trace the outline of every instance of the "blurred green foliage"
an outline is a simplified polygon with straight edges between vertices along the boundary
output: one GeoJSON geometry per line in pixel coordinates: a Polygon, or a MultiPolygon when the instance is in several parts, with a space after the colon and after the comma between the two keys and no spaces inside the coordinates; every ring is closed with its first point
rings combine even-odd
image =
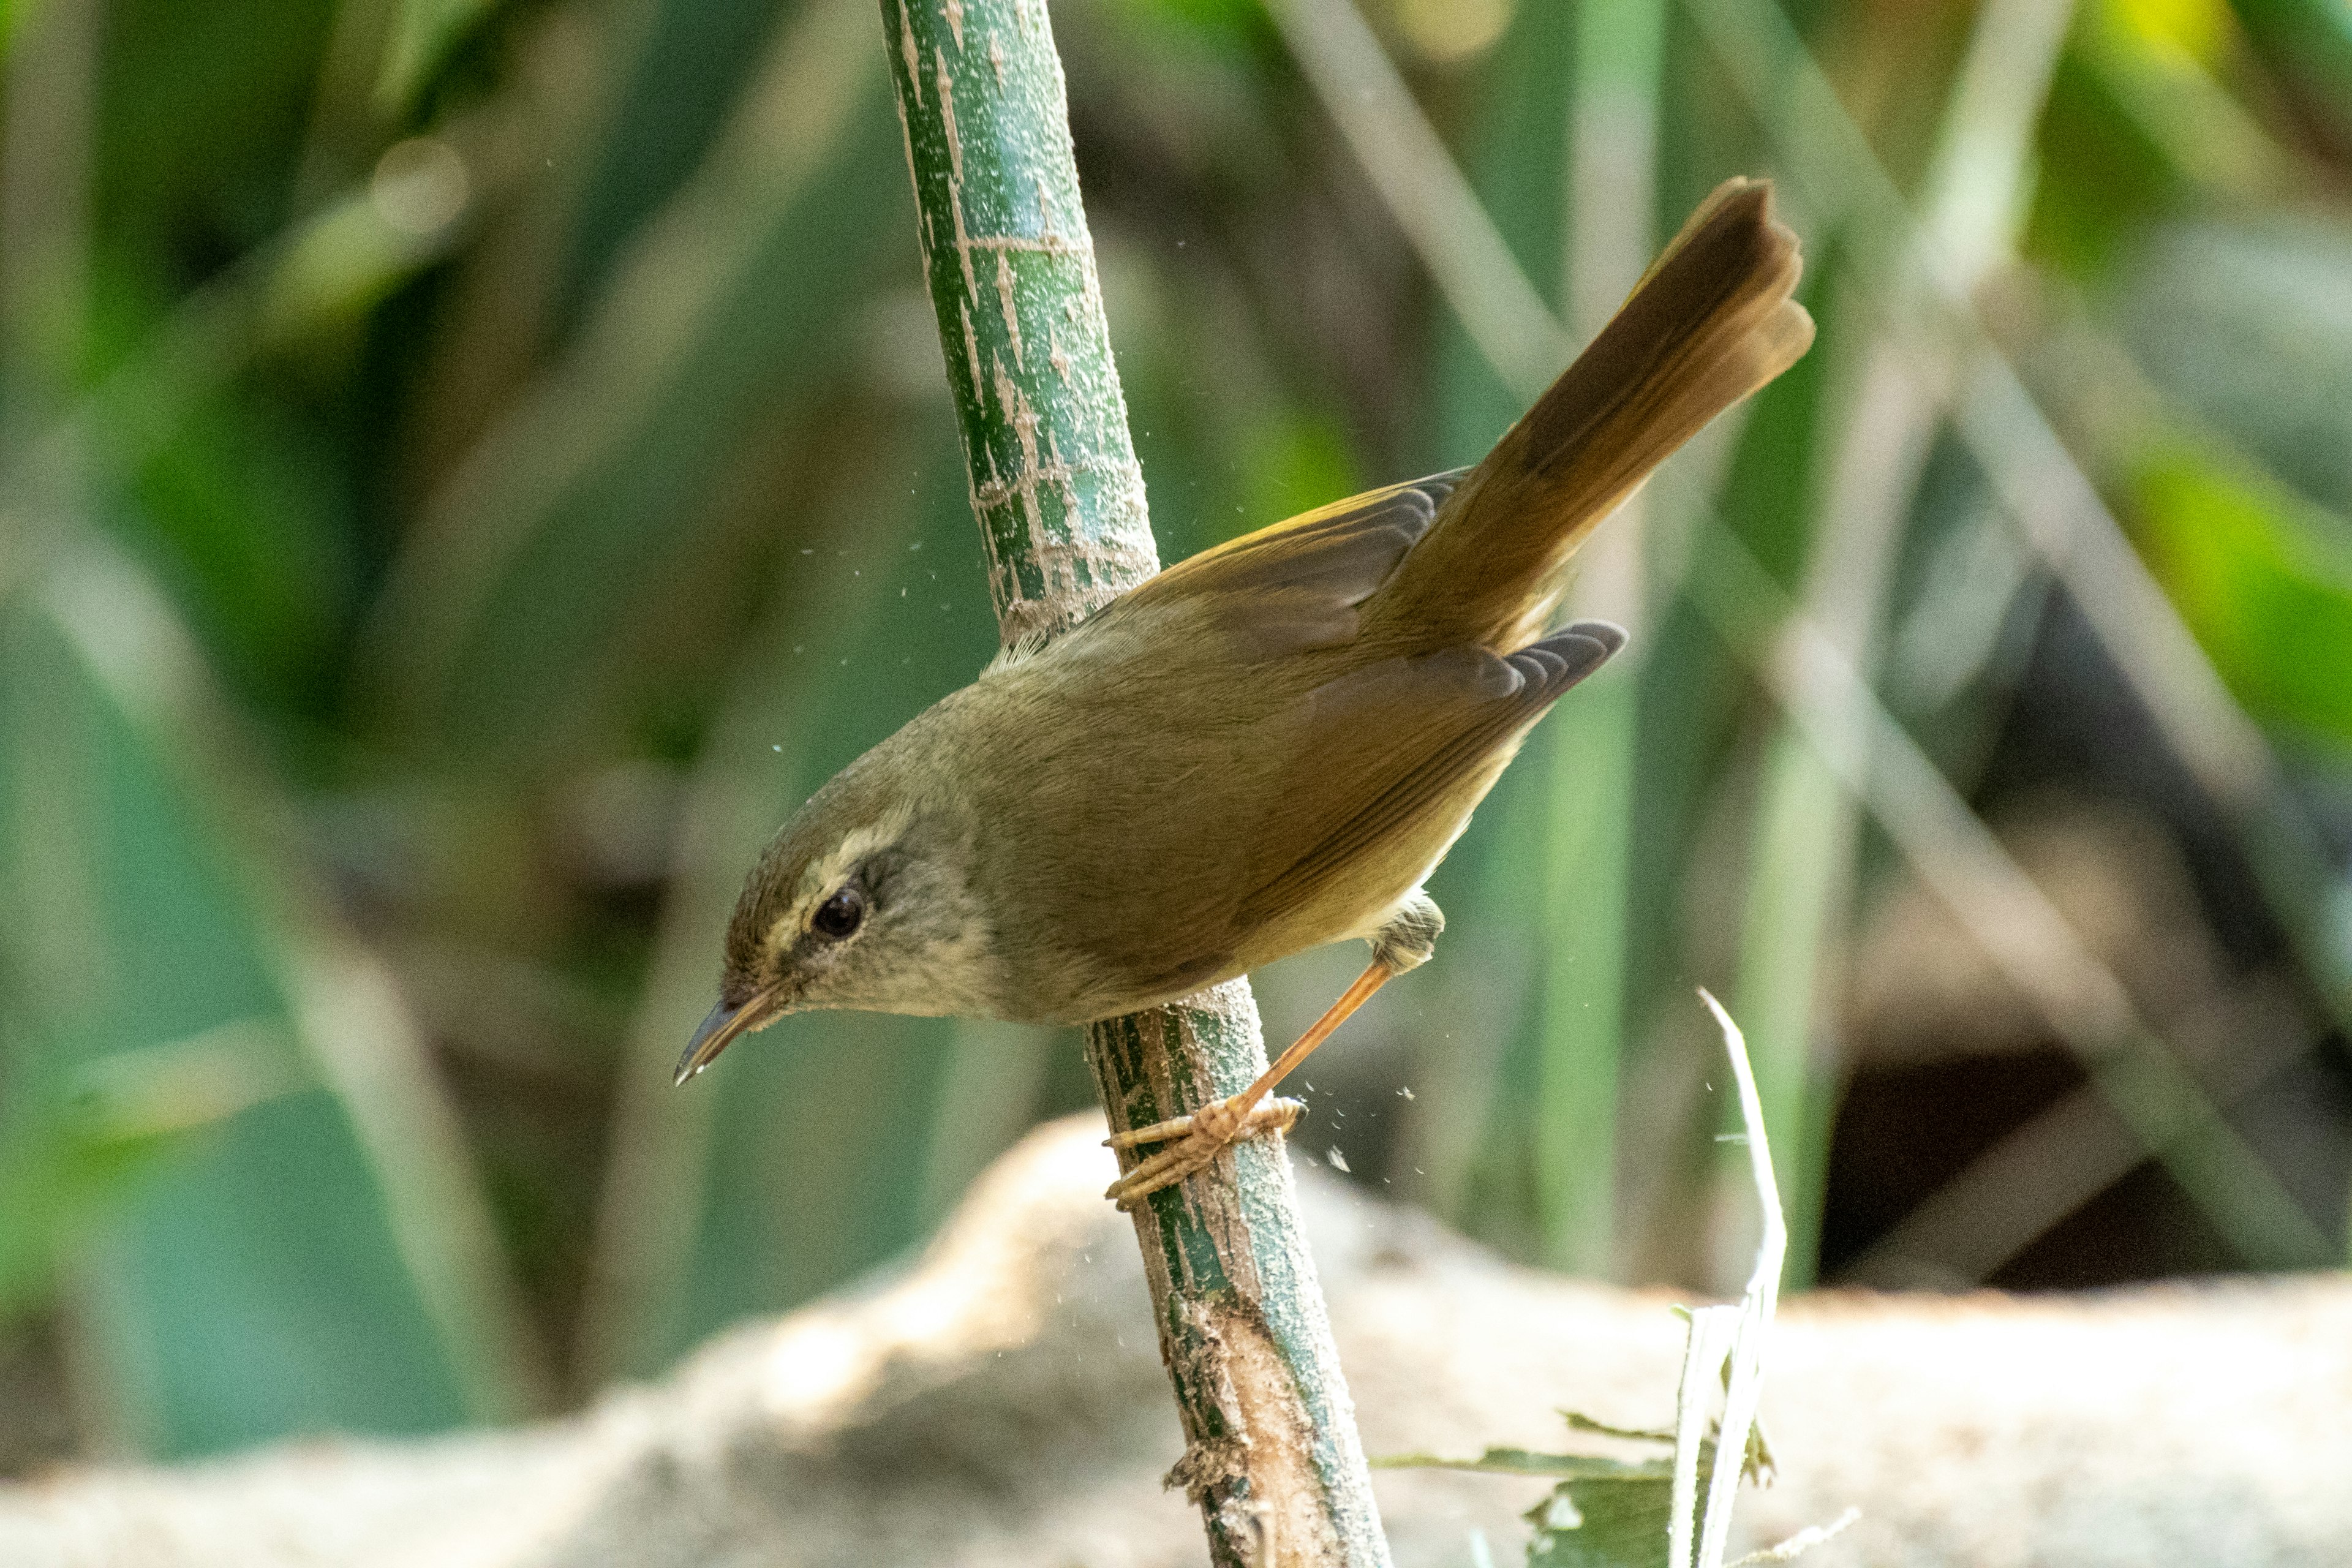
{"type": "Polygon", "coordinates": [[[2244,482],[2177,453],[2153,461],[2138,485],[2145,546],[2225,679],[2253,710],[2279,723],[2297,725],[2352,744],[2352,527],[2275,487],[2244,482]],[[2297,649],[2296,659],[2281,659],[2275,649],[2297,649]]]}
{"type": "MultiPolygon", "coordinates": [[[[724,1323],[834,1288],[918,1242],[988,1158],[1038,1117],[1086,1103],[1076,1037],[981,1024],[848,1016],[793,1018],[682,1095],[667,1068],[705,1005],[735,884],[772,826],[833,771],[983,663],[993,640],[868,0],[17,0],[0,31],[0,1312],[66,1346],[85,1441],[174,1456],[327,1428],[405,1432],[525,1413],[664,1364],[724,1323]]],[[[1874,456],[1862,369],[1882,340],[1931,359],[1883,223],[1785,183],[1822,346],[1649,496],[1625,575],[1580,586],[1580,610],[1635,622],[1638,650],[1541,730],[1433,884],[1454,921],[1441,962],[1383,996],[1308,1075],[1318,1112],[1294,1143],[1521,1257],[1628,1279],[1715,1277],[1718,1110],[1694,981],[1723,987],[1751,1022],[1806,1269],[1825,1226],[1840,1097],[1863,1065],[1846,1000],[1877,896],[1905,882],[1888,842],[1827,784],[1754,673],[1769,648],[1709,613],[1727,536],[1812,613],[1851,589],[1863,670],[1958,791],[1994,810],[2035,760],[2043,709],[2163,773],[2164,747],[2110,720],[2119,685],[2069,653],[2051,571],[2000,514],[1985,463],[1931,398],[1883,502],[1885,556],[1862,576],[1822,568],[1852,543],[1839,463],[1874,456]]],[[[1785,171],[1841,142],[1785,59],[1762,99],[1722,40],[1793,25],[1872,160],[1927,215],[1945,146],[1989,147],[1977,306],[2321,825],[2310,874],[2342,892],[2352,824],[2351,31],[2331,0],[2085,0],[2038,65],[2000,52],[2017,7],[1706,0],[1672,6],[1359,0],[1539,297],[1578,331],[1719,177],[1785,171]],[[2012,148],[1956,94],[1975,59],[2020,132],[2012,148]]],[[[1055,9],[1113,329],[1165,559],[1385,479],[1475,459],[1525,401],[1459,326],[1256,0],[1105,0],[1055,9]]],[[[2285,966],[2315,1039],[2347,1016],[2304,914],[2253,894],[2229,839],[2191,801],[2170,825],[2227,896],[2205,911],[2242,964],[2285,966]]],[[[2261,1149],[2326,1226],[2343,1219],[2341,1089],[2261,1149]]],[[[1319,1013],[1354,960],[1326,952],[1264,977],[1270,1033],[1319,1013]]]]}

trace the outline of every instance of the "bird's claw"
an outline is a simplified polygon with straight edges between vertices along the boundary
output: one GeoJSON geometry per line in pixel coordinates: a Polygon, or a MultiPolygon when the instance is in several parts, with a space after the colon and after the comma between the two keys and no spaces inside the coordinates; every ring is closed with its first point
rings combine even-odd
{"type": "Polygon", "coordinates": [[[1104,1194],[1124,1211],[1131,1211],[1152,1193],[1177,1184],[1208,1165],[1234,1142],[1288,1131],[1305,1111],[1304,1103],[1296,1100],[1274,1098],[1244,1112],[1231,1100],[1217,1101],[1195,1113],[1115,1134],[1104,1141],[1108,1146],[1123,1149],[1156,1142],[1169,1146],[1143,1159],[1111,1184],[1104,1194]]]}

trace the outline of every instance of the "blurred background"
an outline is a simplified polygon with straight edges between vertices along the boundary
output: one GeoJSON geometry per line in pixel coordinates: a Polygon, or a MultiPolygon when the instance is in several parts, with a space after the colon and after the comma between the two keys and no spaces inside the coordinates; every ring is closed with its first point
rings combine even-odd
{"type": "MultiPolygon", "coordinates": [[[[855,1016],[793,1017],[678,1093],[668,1067],[709,999],[724,913],[765,834],[828,773],[982,665],[994,640],[871,0],[6,0],[0,35],[0,1474],[86,1455],[187,1457],[317,1430],[415,1433],[552,1410],[907,1254],[1025,1127],[1090,1102],[1076,1033],[855,1016]]],[[[1062,0],[1054,10],[1111,321],[1164,559],[1369,486],[1476,459],[1720,177],[1769,174],[1807,246],[1814,353],[1676,462],[1591,551],[1575,606],[1632,626],[1635,645],[1547,721],[1432,885],[1454,922],[1436,963],[1390,991],[1313,1064],[1297,1152],[1525,1260],[1622,1282],[1736,1286],[1751,1223],[1696,984],[1717,990],[1750,1030],[1792,1214],[1795,1282],[2034,1289],[2344,1263],[2352,1145],[2352,11],[2326,0],[1062,0]]],[[[1260,978],[1269,1035],[1303,1027],[1361,963],[1335,948],[1260,978]]]]}

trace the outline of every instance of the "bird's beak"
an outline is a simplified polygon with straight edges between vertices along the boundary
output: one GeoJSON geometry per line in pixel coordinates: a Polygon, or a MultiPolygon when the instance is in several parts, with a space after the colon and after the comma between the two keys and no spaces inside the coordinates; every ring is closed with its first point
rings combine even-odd
{"type": "Polygon", "coordinates": [[[709,1066],[738,1035],[762,1027],[782,1011],[775,1007],[776,987],[771,987],[758,992],[740,1005],[731,1006],[723,1000],[712,1008],[697,1029],[677,1063],[674,1083],[680,1086],[709,1066]]]}

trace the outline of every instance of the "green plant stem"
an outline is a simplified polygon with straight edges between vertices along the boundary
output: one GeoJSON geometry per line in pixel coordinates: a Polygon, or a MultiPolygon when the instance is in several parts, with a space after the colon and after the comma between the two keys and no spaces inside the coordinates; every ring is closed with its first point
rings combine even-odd
{"type": "MultiPolygon", "coordinates": [[[[1002,634],[1006,645],[1066,630],[1158,569],[1142,486],[1112,356],[1067,129],[1065,85],[1043,0],[881,0],[886,33],[917,196],[919,233],[1002,634]]],[[[1279,1140],[1245,1142],[1193,1180],[1155,1194],[1134,1216],[1187,1447],[1169,1477],[1201,1505],[1215,1563],[1374,1565],[1390,1562],[1279,1140]]],[[[1086,1047],[1112,1127],[1123,1130],[1180,1113],[1244,1087],[1266,1059],[1248,984],[1236,981],[1177,1005],[1090,1026],[1086,1047]]]]}
{"type": "MultiPolygon", "coordinates": [[[[1607,1278],[1615,1268],[1616,1127],[1624,1026],[1640,656],[1643,497],[1633,497],[1583,550],[1570,602],[1578,612],[1626,622],[1637,641],[1591,685],[1583,701],[1553,716],[1541,743],[1551,805],[1546,826],[1541,1033],[1534,1147],[1546,1260],[1562,1268],[1607,1278]]],[[[1596,334],[1642,275],[1653,250],[1657,86],[1664,42],[1662,0],[1621,0],[1578,8],[1574,45],[1574,100],[1567,153],[1564,296],[1575,334],[1596,334]]],[[[1530,400],[1541,387],[1515,389],[1530,400]]]]}
{"type": "MultiPolygon", "coordinates": [[[[1811,1285],[1817,1263],[1819,1218],[1837,1074],[1834,1040],[1821,997],[1836,992],[1843,929],[1849,921],[1862,807],[1787,714],[1768,749],[1751,846],[1737,992],[1760,1083],[1765,1114],[1795,1197],[1790,1270],[1796,1288],[1811,1285]]],[[[1806,618],[1829,637],[1864,679],[1875,684],[1896,560],[1943,411],[1931,369],[1923,371],[1916,343],[1900,330],[1847,336],[1826,395],[1843,398],[1815,521],[1802,602],[1806,618]]],[[[1922,201],[1922,220],[1958,289],[1973,289],[2010,247],[2037,125],[2066,33],[2068,9],[2035,0],[1993,0],[1979,16],[1952,89],[1922,201]]],[[[1844,718],[1858,731],[1868,721],[1857,711],[1844,718]]]]}
{"type": "MultiPolygon", "coordinates": [[[[1797,612],[1777,583],[1713,515],[1711,502],[1670,464],[1658,477],[1704,521],[1698,539],[1710,561],[1687,572],[1695,604],[1744,658],[1777,665],[1804,654],[1809,679],[1766,681],[1783,711],[1809,722],[1805,738],[1890,837],[1897,851],[2084,1061],[2119,1114],[2221,1229],[2257,1267],[2307,1267],[2324,1247],[2310,1222],[2140,1018],[2113,973],[2044,898],[1837,652],[1837,645],[1797,612]],[[1868,717],[1868,766],[1838,748],[1853,744],[1838,712],[1868,717]],[[2147,1054],[2128,1076],[2102,1070],[2119,1046],[2147,1054]],[[1785,627],[1780,661],[1765,658],[1776,626],[1785,627]],[[1715,580],[1735,570],[1746,585],[1715,580]]],[[[2275,765],[2261,734],[2233,704],[2180,624],[2003,361],[1990,353],[1974,369],[1960,399],[1960,428],[2033,543],[2070,588],[2189,765],[2220,799],[2242,803],[2275,765]],[[2030,478],[2053,495],[2046,504],[2021,487],[2030,478]],[[2149,640],[2127,636],[2126,621],[2150,627],[2149,640]],[[2032,457],[2014,460],[2006,440],[2032,457]],[[2232,775],[2226,752],[2243,757],[2232,775]]],[[[1843,177],[1885,227],[1908,237],[1908,210],[1780,12],[1766,0],[1691,0],[1686,11],[1708,26],[1717,51],[1771,128],[1802,156],[1801,183],[1821,212],[1847,210],[1832,200],[1843,177]],[[1783,125],[1769,81],[1790,80],[1801,111],[1783,125]],[[1753,5],[1779,37],[1733,30],[1734,10],[1753,5]]],[[[1308,70],[1318,88],[1358,101],[1352,116],[1418,117],[1395,74],[1308,70]]],[[[1429,215],[1494,226],[1451,163],[1431,163],[1417,172],[1450,189],[1401,228],[1418,247],[1442,227],[1429,215]]],[[[1441,297],[1466,321],[1473,313],[1457,288],[1505,301],[1531,292],[1523,277],[1507,283],[1430,260],[1441,297]]],[[[1374,182],[1385,201],[1422,200],[1418,184],[1391,174],[1374,182]]],[[[1453,260],[1475,259],[1516,268],[1507,247],[1467,244],[1453,260]]],[[[1368,161],[1433,132],[1411,136],[1349,140],[1368,161]]],[[[1516,324],[1529,338],[1553,324],[1534,316],[1516,324]]],[[[2305,878],[2325,862],[2313,852],[2294,860],[2305,878]]],[[[1290,35],[1301,50],[1324,45],[1318,34],[1290,35]]]]}
{"type": "Polygon", "coordinates": [[[1927,236],[1781,8],[1770,0],[1692,0],[1685,10],[1787,160],[1790,183],[1822,225],[1852,215],[1873,240],[1853,251],[1865,281],[1906,306],[1915,279],[1929,283],[1912,330],[1948,335],[1954,430],[1979,462],[2023,542],[2049,566],[2179,758],[2229,822],[2251,869],[2334,1021],[2352,1024],[2352,965],[2335,939],[2326,853],[2312,819],[2284,783],[2281,764],[2267,738],[2238,704],[2092,484],[2053,430],[1972,304],[1947,278],[1927,236]]]}

